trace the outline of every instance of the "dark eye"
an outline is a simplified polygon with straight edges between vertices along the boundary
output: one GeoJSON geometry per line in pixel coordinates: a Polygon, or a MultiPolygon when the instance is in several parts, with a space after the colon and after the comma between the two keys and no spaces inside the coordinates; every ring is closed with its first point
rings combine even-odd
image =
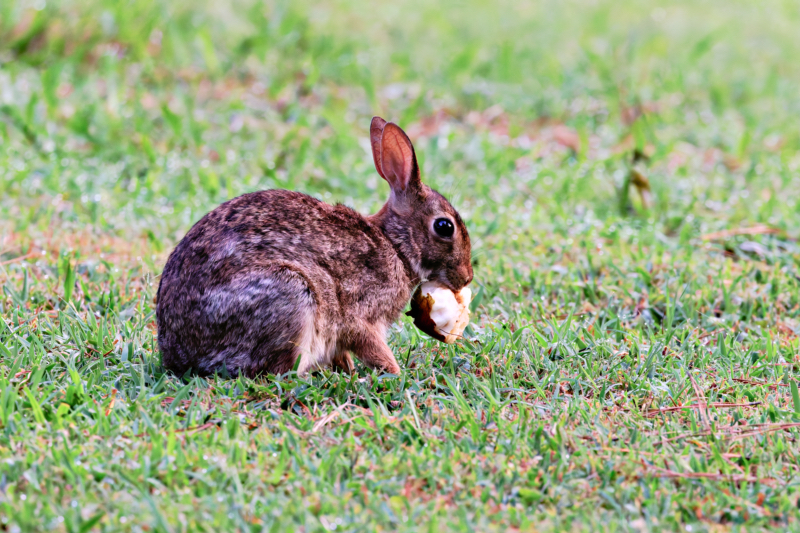
{"type": "Polygon", "coordinates": [[[449,219],[445,218],[439,218],[434,221],[433,226],[435,233],[441,237],[448,238],[453,236],[454,230],[454,225],[449,219]]]}

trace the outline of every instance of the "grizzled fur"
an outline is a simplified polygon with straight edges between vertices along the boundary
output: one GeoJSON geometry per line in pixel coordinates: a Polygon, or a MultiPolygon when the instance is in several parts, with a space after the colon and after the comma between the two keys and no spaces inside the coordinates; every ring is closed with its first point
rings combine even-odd
{"type": "Polygon", "coordinates": [[[342,205],[329,205],[301,193],[273,189],[244,195],[220,205],[195,224],[169,257],[161,278],[157,299],[158,340],[164,366],[181,375],[190,369],[204,375],[223,368],[250,376],[265,373],[279,374],[291,370],[300,357],[299,372],[330,365],[349,371],[352,367],[351,352],[367,365],[398,374],[399,367],[385,340],[388,325],[396,320],[408,302],[415,286],[425,279],[435,280],[457,291],[472,280],[469,236],[461,218],[445,198],[421,183],[412,145],[400,128],[375,117],[371,132],[377,170],[393,187],[389,201],[376,215],[364,216],[342,205]],[[432,229],[432,221],[443,216],[452,220],[457,230],[451,239],[440,238],[432,229]]]}

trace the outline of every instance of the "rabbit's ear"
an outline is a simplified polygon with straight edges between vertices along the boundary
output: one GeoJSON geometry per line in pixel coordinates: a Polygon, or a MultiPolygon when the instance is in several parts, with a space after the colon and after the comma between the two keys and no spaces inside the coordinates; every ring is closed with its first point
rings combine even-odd
{"type": "Polygon", "coordinates": [[[390,185],[394,193],[405,193],[407,190],[417,188],[420,184],[419,170],[413,146],[407,135],[400,127],[393,123],[387,123],[383,128],[380,142],[381,166],[381,174],[390,185]]]}
{"type": "Polygon", "coordinates": [[[386,121],[380,117],[374,116],[371,122],[370,129],[370,139],[373,158],[376,170],[386,180],[382,168],[381,140],[386,121]]]}

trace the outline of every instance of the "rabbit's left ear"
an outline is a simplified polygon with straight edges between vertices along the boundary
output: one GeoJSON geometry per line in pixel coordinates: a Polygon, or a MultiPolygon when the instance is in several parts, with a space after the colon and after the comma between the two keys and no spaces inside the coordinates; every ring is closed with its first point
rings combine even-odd
{"type": "Polygon", "coordinates": [[[411,189],[415,189],[421,184],[418,165],[412,143],[402,129],[394,123],[387,123],[379,117],[373,117],[370,131],[373,156],[377,172],[389,183],[394,194],[402,194],[411,189]]]}
{"type": "Polygon", "coordinates": [[[378,116],[374,116],[371,122],[370,129],[370,139],[374,163],[378,173],[385,179],[382,168],[381,157],[381,139],[386,122],[385,120],[378,116]]]}

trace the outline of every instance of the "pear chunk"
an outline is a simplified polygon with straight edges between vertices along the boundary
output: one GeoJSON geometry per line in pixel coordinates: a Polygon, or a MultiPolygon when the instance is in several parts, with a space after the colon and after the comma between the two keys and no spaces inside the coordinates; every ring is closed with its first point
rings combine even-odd
{"type": "Polygon", "coordinates": [[[411,310],[406,314],[413,318],[416,327],[430,336],[448,344],[454,343],[462,334],[469,322],[469,304],[472,298],[471,290],[465,287],[458,293],[432,282],[425,282],[417,290],[411,300],[411,310]]]}

